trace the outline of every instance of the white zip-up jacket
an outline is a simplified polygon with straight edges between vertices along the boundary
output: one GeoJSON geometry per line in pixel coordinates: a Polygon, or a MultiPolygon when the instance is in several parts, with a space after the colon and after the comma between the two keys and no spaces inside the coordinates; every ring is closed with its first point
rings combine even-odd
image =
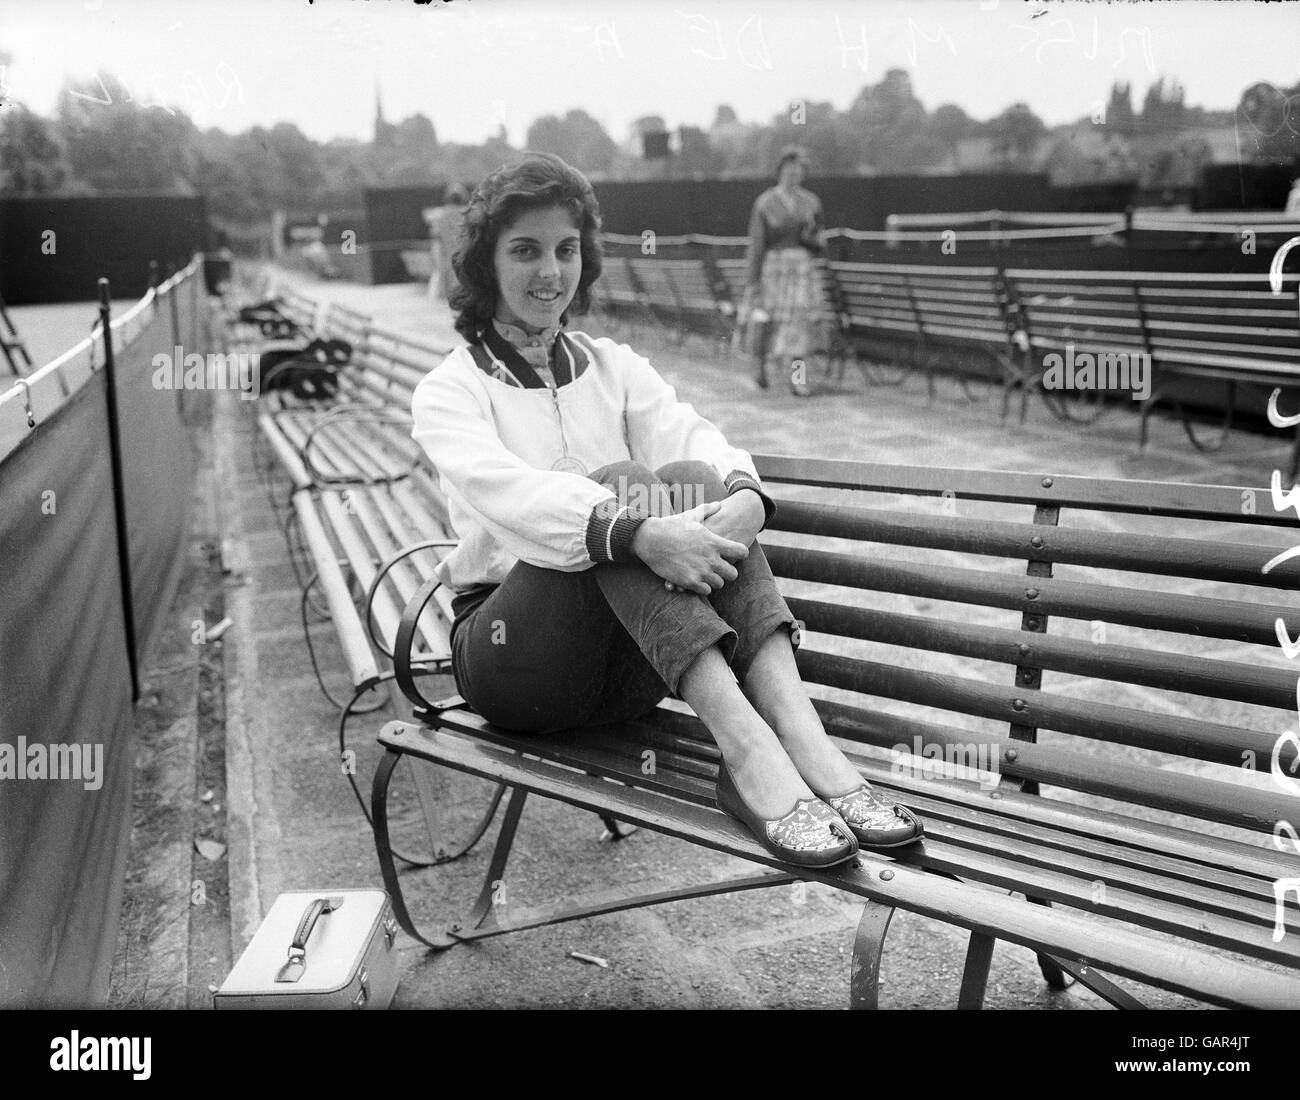
{"type": "Polygon", "coordinates": [[[684,402],[646,360],[624,344],[574,331],[557,335],[553,355],[555,385],[547,384],[513,346],[489,325],[479,344],[458,346],[416,386],[412,399],[413,439],[425,450],[439,476],[459,544],[437,567],[436,576],[457,594],[501,583],[517,560],[561,571],[581,571],[603,562],[634,560],[630,543],[646,513],[635,505],[620,506],[614,492],[585,476],[601,466],[631,459],[653,470],[673,460],[701,459],[717,471],[731,493],[750,487],[761,494],[769,520],[775,507],[763,491],[750,454],[729,444],[719,429],[684,402]]]}

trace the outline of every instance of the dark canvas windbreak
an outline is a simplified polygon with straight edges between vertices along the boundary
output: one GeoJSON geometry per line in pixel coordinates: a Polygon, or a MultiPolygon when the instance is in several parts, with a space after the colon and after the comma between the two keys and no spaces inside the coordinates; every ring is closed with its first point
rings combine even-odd
{"type": "Polygon", "coordinates": [[[102,371],[94,377],[0,465],[0,747],[77,742],[102,745],[102,786],[93,792],[76,780],[0,778],[0,1006],[99,1003],[105,999],[118,922],[132,816],[132,706],[119,585],[102,371]],[[49,491],[55,514],[41,513],[49,491]]]}
{"type": "MultiPolygon", "coordinates": [[[[137,645],[141,652],[141,668],[168,608],[184,559],[184,546],[193,480],[194,463],[192,447],[180,415],[177,390],[153,388],[153,357],[161,352],[175,359],[168,303],[160,298],[149,326],[126,348],[117,350],[115,357],[125,493],[135,611],[137,645]]],[[[182,326],[181,354],[202,353],[185,339],[186,329],[182,326]]],[[[214,395],[199,390],[185,396],[210,401],[214,395]]],[[[182,302],[189,300],[189,285],[178,289],[182,302]]]]}
{"type": "MultiPolygon", "coordinates": [[[[101,1005],[107,996],[132,824],[133,713],[117,549],[104,376],[101,369],[0,464],[0,1006],[101,1005]],[[55,767],[49,745],[83,745],[75,780],[70,752],[55,767]],[[45,778],[30,778],[43,756],[45,778]]],[[[140,667],[144,666],[173,598],[183,560],[195,466],[176,391],[153,389],[153,356],[160,352],[202,352],[191,279],[177,288],[179,333],[174,335],[167,298],[160,299],[149,322],[116,357],[123,473],[140,667]]]]}

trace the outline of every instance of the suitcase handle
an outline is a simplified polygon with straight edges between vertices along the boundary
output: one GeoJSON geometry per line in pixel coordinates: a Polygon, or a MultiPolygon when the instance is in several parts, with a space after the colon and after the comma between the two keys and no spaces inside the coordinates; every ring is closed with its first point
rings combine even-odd
{"type": "Polygon", "coordinates": [[[288,959],[278,972],[275,980],[280,983],[297,982],[305,971],[306,965],[306,946],[317,920],[321,915],[330,913],[340,908],[345,900],[343,896],[316,897],[308,905],[299,922],[292,942],[288,949],[288,959]]]}

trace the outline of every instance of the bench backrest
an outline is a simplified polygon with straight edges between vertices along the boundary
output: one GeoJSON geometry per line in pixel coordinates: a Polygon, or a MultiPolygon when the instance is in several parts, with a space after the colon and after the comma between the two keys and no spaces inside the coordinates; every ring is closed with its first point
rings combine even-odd
{"type": "Polygon", "coordinates": [[[1069,343],[1078,351],[1150,354],[1153,364],[1221,376],[1300,381],[1300,341],[1295,304],[1297,274],[1282,276],[1283,293],[1275,295],[1260,275],[1146,272],[1054,271],[1009,269],[1005,276],[1020,309],[1034,350],[1058,352],[1069,343]]]}
{"type": "Polygon", "coordinates": [[[831,261],[828,267],[837,284],[839,304],[846,327],[851,334],[868,336],[877,335],[918,338],[921,333],[921,326],[909,289],[892,265],[870,264],[845,261],[831,261]]]}
{"type": "Polygon", "coordinates": [[[674,288],[680,306],[687,314],[717,314],[719,307],[719,301],[715,293],[711,276],[703,260],[694,258],[674,259],[659,259],[659,264],[674,288]]]}
{"type": "Polygon", "coordinates": [[[602,271],[595,288],[595,298],[598,303],[602,301],[615,305],[626,307],[637,305],[641,300],[641,292],[632,274],[628,259],[624,256],[606,255],[602,258],[602,271]]]}
{"type": "Polygon", "coordinates": [[[1068,790],[1067,798],[1106,798],[1263,832],[1300,815],[1300,800],[1268,781],[1279,730],[1295,720],[1297,673],[1280,651],[1275,621],[1282,617],[1289,635],[1300,633],[1300,561],[1272,561],[1300,540],[1295,511],[1275,512],[1268,490],[905,467],[757,455],[759,472],[778,501],[778,513],[762,540],[780,586],[807,630],[798,662],[839,734],[887,750],[919,743],[942,753],[986,744],[1005,775],[1068,790]]]}
{"type": "Polygon", "coordinates": [[[678,312],[681,306],[668,272],[661,261],[656,258],[642,257],[635,257],[628,260],[632,275],[651,307],[670,314],[678,312]]]}
{"type": "Polygon", "coordinates": [[[730,301],[737,307],[743,301],[746,289],[747,262],[743,256],[733,256],[729,257],[720,257],[715,260],[715,266],[722,280],[725,284],[730,301]]]}
{"type": "Polygon", "coordinates": [[[1068,347],[1094,355],[1107,352],[1141,353],[1146,350],[1146,337],[1135,282],[1128,272],[1079,272],[1010,269],[1005,273],[1009,291],[1016,305],[1019,322],[1028,336],[1032,352],[1059,353],[1068,347]]]}
{"type": "Polygon", "coordinates": [[[1236,364],[1248,370],[1277,370],[1300,379],[1300,329],[1297,325],[1295,273],[1282,278],[1282,294],[1274,295],[1265,281],[1255,274],[1186,274],[1142,273],[1135,276],[1150,351],[1156,364],[1229,367],[1236,364]]]}
{"type": "Polygon", "coordinates": [[[1009,334],[1008,303],[999,271],[992,267],[974,267],[908,266],[899,268],[897,276],[907,287],[922,331],[927,339],[944,344],[973,344],[983,346],[1007,345],[1009,334]]]}

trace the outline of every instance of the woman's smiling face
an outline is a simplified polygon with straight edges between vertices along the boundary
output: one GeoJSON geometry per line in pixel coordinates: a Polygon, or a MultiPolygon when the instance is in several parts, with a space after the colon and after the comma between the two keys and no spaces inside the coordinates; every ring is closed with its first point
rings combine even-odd
{"type": "Polygon", "coordinates": [[[576,294],[582,269],[580,230],[567,208],[555,206],[525,212],[499,233],[494,252],[494,263],[498,292],[496,315],[500,320],[534,331],[558,326],[562,314],[576,294]]]}

